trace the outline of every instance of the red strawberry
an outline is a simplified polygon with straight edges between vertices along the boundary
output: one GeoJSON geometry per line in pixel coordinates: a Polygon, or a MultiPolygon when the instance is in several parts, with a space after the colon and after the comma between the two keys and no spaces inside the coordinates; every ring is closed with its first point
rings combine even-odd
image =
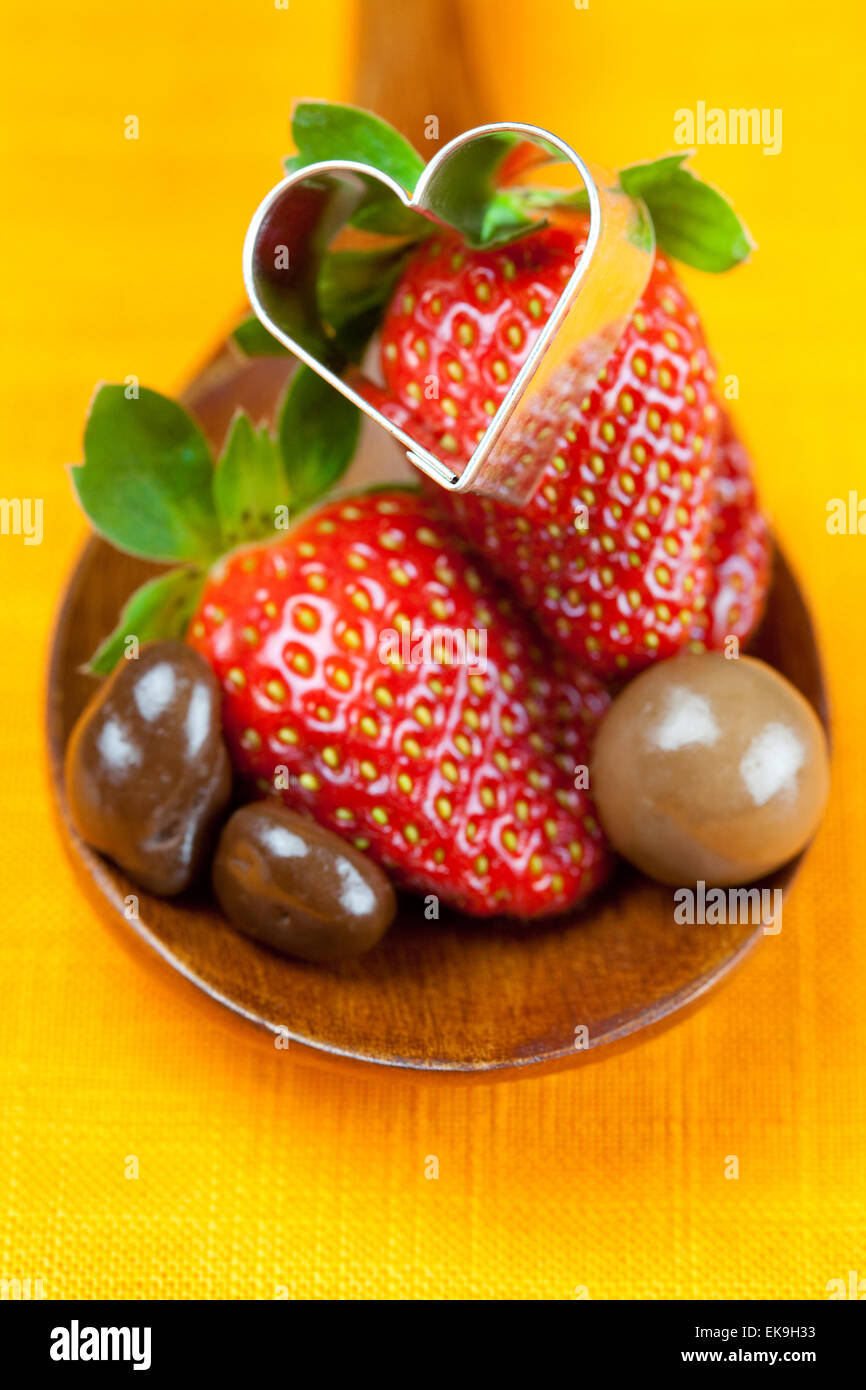
{"type": "MultiPolygon", "coordinates": [[[[593,389],[565,419],[560,447],[529,505],[521,511],[478,496],[435,494],[471,540],[516,587],[548,633],[604,676],[627,672],[674,653],[691,639],[694,614],[706,605],[710,580],[704,552],[709,541],[711,476],[719,414],[711,393],[714,371],[698,319],[666,258],[658,254],[642,301],[593,389]]],[[[408,410],[444,452],[466,459],[526,357],[585,244],[586,219],[571,217],[569,224],[543,229],[501,249],[469,252],[455,236],[443,235],[414,254],[395,291],[382,327],[382,362],[387,390],[402,409],[408,410]]]]}
{"type": "Polygon", "coordinates": [[[751,460],[735,434],[729,417],[723,413],[715,473],[713,481],[712,536],[709,552],[712,574],[709,602],[692,636],[711,648],[721,648],[731,635],[745,642],[756,628],[762,616],[771,573],[772,543],[768,524],[758,505],[751,460]]]}
{"type": "Polygon", "coordinates": [[[602,880],[608,863],[606,851],[586,791],[575,789],[575,765],[586,763],[586,731],[605,707],[606,697],[590,676],[571,683],[556,672],[554,659],[499,586],[480,575],[461,548],[431,529],[428,509],[417,493],[396,489],[337,501],[307,515],[280,541],[235,551],[211,573],[187,639],[209,659],[223,687],[225,734],[238,770],[270,788],[282,766],[289,772],[285,801],[304,807],[392,871],[398,882],[483,916],[503,912],[528,919],[570,908],[602,880]],[[409,664],[381,649],[382,632],[436,635],[436,628],[448,636],[473,630],[487,633],[486,669],[482,675],[438,649],[416,650],[409,664]]]}

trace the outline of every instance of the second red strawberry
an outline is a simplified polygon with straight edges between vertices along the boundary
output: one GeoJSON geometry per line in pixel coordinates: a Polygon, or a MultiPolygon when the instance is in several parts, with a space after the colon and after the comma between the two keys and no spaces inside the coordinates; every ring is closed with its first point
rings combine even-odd
{"type": "MultiPolygon", "coordinates": [[[[658,253],[644,297],[594,388],[575,403],[563,424],[560,446],[527,508],[522,511],[483,497],[430,490],[438,506],[450,514],[559,644],[603,676],[624,676],[702,639],[716,640],[716,630],[706,619],[715,586],[711,548],[720,412],[712,393],[715,371],[698,318],[667,259],[658,253]]],[[[505,395],[585,246],[586,220],[573,218],[500,249],[470,252],[456,237],[444,236],[416,252],[394,294],[382,329],[382,366],[389,395],[444,453],[465,461],[505,395]]],[[[760,611],[762,593],[741,605],[760,611]]]]}

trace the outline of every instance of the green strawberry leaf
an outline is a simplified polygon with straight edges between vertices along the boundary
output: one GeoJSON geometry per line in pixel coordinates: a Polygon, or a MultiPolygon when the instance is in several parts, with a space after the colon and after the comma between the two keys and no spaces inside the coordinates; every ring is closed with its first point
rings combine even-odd
{"type": "Polygon", "coordinates": [[[427,238],[435,232],[435,226],[421,214],[406,207],[396,196],[373,178],[364,179],[367,190],[366,196],[349,221],[352,227],[374,234],[400,238],[414,244],[427,238]]]}
{"type": "Polygon", "coordinates": [[[224,448],[213,475],[213,496],[225,546],[228,550],[243,543],[274,537],[276,508],[288,506],[289,499],[287,480],[279,447],[266,426],[255,428],[246,414],[241,411],[233,419],[224,448]]]}
{"type": "Polygon", "coordinates": [[[214,556],[220,538],[212,496],[212,462],[207,442],[193,419],[180,405],[152,390],[140,388],[137,397],[130,398],[124,385],[102,385],[92,401],[84,435],[84,463],[71,469],[72,482],[82,507],[96,530],[118,548],[144,558],[167,562],[199,560],[214,556]]]}
{"type": "Polygon", "coordinates": [[[637,203],[635,222],[628,228],[627,237],[630,243],[652,256],[656,246],[656,241],[653,223],[648,210],[644,204],[637,203]]]}
{"type": "Polygon", "coordinates": [[[524,207],[528,209],[541,210],[565,208],[570,211],[589,212],[589,200],[584,188],[570,192],[562,189],[540,186],[528,186],[512,189],[512,196],[519,198],[524,207]]]}
{"type": "Polygon", "coordinates": [[[278,424],[278,440],[288,482],[293,511],[305,509],[334,486],[351,462],[357,445],[361,411],[313,371],[302,364],[293,377],[281,407],[278,424]]]}
{"type": "Polygon", "coordinates": [[[341,251],[329,253],[323,260],[318,279],[318,301],[323,317],[336,329],[370,309],[384,304],[389,298],[400,273],[405,256],[405,247],[371,251],[341,251]]]}
{"type": "MultiPolygon", "coordinates": [[[[620,187],[634,198],[643,198],[656,186],[666,183],[689,156],[687,152],[663,157],[629,166],[620,171],[617,177],[620,187]]],[[[566,207],[571,211],[589,212],[589,200],[586,190],[582,187],[571,192],[539,185],[519,188],[514,193],[526,206],[539,209],[566,207]]]]}
{"type": "MultiPolygon", "coordinates": [[[[413,190],[424,167],[422,158],[397,130],[371,113],[351,105],[322,102],[301,102],[293,109],[292,134],[299,153],[285,161],[286,172],[291,172],[320,161],[343,160],[369,165],[387,174],[409,193],[413,190]]],[[[396,196],[375,178],[366,179],[367,194],[351,220],[353,226],[385,234],[422,238],[432,230],[421,216],[406,208],[396,196]]]]}
{"type": "Polygon", "coordinates": [[[382,305],[375,305],[350,318],[345,319],[336,333],[335,341],[348,361],[357,365],[361,363],[371,339],[380,326],[382,319],[382,305]]]}
{"type": "MultiPolygon", "coordinates": [[[[380,319],[382,307],[387,303],[400,272],[408,249],[405,243],[397,247],[367,251],[337,251],[326,254],[320,263],[316,290],[319,315],[336,331],[325,360],[339,370],[339,354],[350,361],[358,361],[380,319]]],[[[286,355],[289,351],[273,337],[253,313],[233,330],[232,340],[245,356],[286,355]]]]}
{"type": "Polygon", "coordinates": [[[497,132],[473,141],[455,151],[443,166],[428,191],[430,210],[438,219],[459,231],[471,248],[481,249],[508,242],[539,228],[544,223],[528,215],[526,204],[518,191],[497,189],[496,177],[506,156],[519,142],[519,137],[505,132],[497,132]]]}
{"type": "Polygon", "coordinates": [[[90,673],[101,676],[108,675],[125,655],[127,640],[134,636],[140,645],[155,640],[183,638],[197,604],[206,577],[202,570],[184,567],[175,569],[148,581],[135,591],[125,605],[116,628],[91,657],[85,669],[90,673]]]}
{"type": "Polygon", "coordinates": [[[547,225],[547,219],[528,217],[519,197],[512,192],[499,192],[491,195],[484,212],[477,241],[469,243],[481,249],[486,249],[511,242],[522,236],[539,230],[547,225]]]}
{"type": "Polygon", "coordinates": [[[291,355],[286,347],[271,335],[254,313],[250,313],[232,332],[231,340],[244,355],[250,357],[275,355],[280,356],[291,355]]]}
{"type": "Polygon", "coordinates": [[[697,269],[715,273],[725,272],[747,259],[754,245],[746,227],[720,192],[685,169],[677,168],[667,178],[651,183],[641,193],[652,217],[658,245],[671,257],[697,269]]]}
{"type": "MultiPolygon", "coordinates": [[[[376,178],[358,174],[367,191],[366,195],[350,220],[349,225],[365,228],[379,233],[407,236],[413,240],[424,234],[423,219],[404,205],[401,200],[376,178]]],[[[283,158],[284,174],[292,174],[320,161],[318,155],[307,157],[300,153],[283,158]]],[[[349,159],[347,154],[335,154],[334,159],[349,159]]]]}
{"type": "MultiPolygon", "coordinates": [[[[749,232],[720,192],[683,167],[688,153],[671,155],[625,168],[618,175],[620,185],[630,196],[644,200],[651,216],[657,245],[672,258],[701,270],[716,273],[727,271],[746,259],[753,248],[749,232]]],[[[548,209],[557,206],[585,212],[590,208],[585,190],[564,194],[554,189],[535,187],[518,190],[517,195],[528,208],[548,209]]]]}
{"type": "Polygon", "coordinates": [[[368,111],[351,105],[326,102],[300,102],[294,107],[291,125],[292,135],[305,164],[336,159],[368,164],[386,173],[408,191],[412,191],[424,168],[424,160],[401,134],[386,122],[368,111]]]}
{"type": "Polygon", "coordinates": [[[652,161],[642,162],[622,169],[618,175],[620,186],[631,196],[644,198],[652,188],[668,181],[690,155],[686,153],[664,156],[652,161]]]}
{"type": "MultiPolygon", "coordinates": [[[[359,362],[371,337],[379,325],[381,317],[381,305],[377,304],[352,316],[346,309],[340,313],[341,322],[333,340],[334,344],[329,355],[329,365],[340,369],[334,348],[338,350],[347,361],[359,362]]],[[[231,335],[232,341],[245,357],[275,356],[291,356],[291,352],[273,337],[255,315],[251,314],[234,329],[231,335]]]]}
{"type": "Polygon", "coordinates": [[[322,316],[335,332],[335,345],[349,361],[359,363],[371,337],[379,325],[384,307],[390,298],[404,263],[407,247],[403,246],[374,251],[343,251],[329,253],[322,262],[317,288],[319,307],[322,316]]]}

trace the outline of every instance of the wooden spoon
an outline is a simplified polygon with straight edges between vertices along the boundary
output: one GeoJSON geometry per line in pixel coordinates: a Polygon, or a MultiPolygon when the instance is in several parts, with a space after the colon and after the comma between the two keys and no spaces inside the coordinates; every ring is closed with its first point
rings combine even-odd
{"type": "MultiPolygon", "coordinates": [[[[295,1044],[327,1054],[426,1072],[478,1074],[579,1061],[680,1011],[725,977],[761,935],[761,926],[735,925],[698,930],[673,923],[672,892],[623,868],[614,884],[584,911],[542,926],[479,922],[446,912],[438,922],[425,920],[422,899],[405,897],[397,922],[378,949],[358,960],[326,968],[281,957],[230,928],[206,896],[168,902],[139,891],[120,871],[84,845],[71,826],[62,778],[63,750],[72,726],[95,684],[78,669],[113,624],[124,599],[156,569],[95,539],[89,542],[67,587],[53,640],[49,683],[48,736],[52,772],[65,840],[103,907],[203,991],[271,1033],[281,1032],[295,1044]],[[138,899],[138,917],[130,921],[126,904],[131,894],[138,899]]],[[[785,674],[805,694],[827,727],[825,687],[813,628],[797,585],[783,557],[778,555],[767,613],[753,651],[785,674]]],[[[259,418],[271,412],[290,368],[283,358],[240,363],[224,348],[193,384],[185,398],[216,445],[238,404],[259,418]]],[[[760,885],[789,888],[799,859],[760,885]]]]}
{"type": "MultiPolygon", "coordinates": [[[[676,1016],[729,974],[761,935],[761,926],[737,925],[700,930],[673,923],[671,892],[623,868],[613,885],[584,911],[542,926],[479,922],[449,912],[436,922],[425,919],[421,899],[405,898],[395,926],[374,953],[328,969],[284,958],[231,929],[206,896],[166,902],[138,890],[120,871],[84,845],[71,826],[62,778],[63,751],[72,725],[94,687],[78,668],[113,624],[127,594],[155,570],[93,538],[69,580],[54,635],[49,676],[48,743],[63,835],[87,887],[127,937],[136,936],[202,991],[271,1035],[278,1034],[311,1057],[339,1058],[446,1076],[504,1076],[582,1061],[676,1016]],[[129,917],[129,897],[137,899],[138,915],[129,917]]],[[[416,0],[412,7],[367,0],[362,9],[359,100],[393,120],[414,143],[421,145],[428,115],[437,116],[439,142],[497,114],[483,109],[460,37],[459,6],[444,0],[416,0]]],[[[805,604],[783,556],[778,555],[767,614],[753,651],[785,674],[805,694],[827,726],[826,694],[815,637],[805,604]]],[[[193,382],[185,399],[217,446],[237,405],[259,418],[270,415],[290,369],[285,358],[242,362],[225,347],[193,382]]],[[[789,888],[799,863],[797,859],[761,886],[789,888]]]]}

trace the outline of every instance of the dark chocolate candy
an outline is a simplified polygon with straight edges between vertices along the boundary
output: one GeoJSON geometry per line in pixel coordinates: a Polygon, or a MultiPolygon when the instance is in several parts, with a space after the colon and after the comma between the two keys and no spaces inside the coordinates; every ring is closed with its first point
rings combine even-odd
{"type": "Polygon", "coordinates": [[[90,701],[74,728],[66,751],[65,773],[68,804],[77,831],[87,843],[110,857],[142,887],[166,897],[186,889],[202,870],[231,793],[231,767],[222,735],[220,690],[206,660],[181,642],[165,641],[143,647],[137,659],[123,660],[90,701]]]}
{"type": "Polygon", "coordinates": [[[334,833],[274,801],[262,801],[242,807],[231,816],[222,833],[213,866],[213,882],[216,895],[230,922],[247,934],[287,954],[318,962],[358,955],[376,945],[393,920],[397,906],[393,886],[380,868],[334,833]]]}

